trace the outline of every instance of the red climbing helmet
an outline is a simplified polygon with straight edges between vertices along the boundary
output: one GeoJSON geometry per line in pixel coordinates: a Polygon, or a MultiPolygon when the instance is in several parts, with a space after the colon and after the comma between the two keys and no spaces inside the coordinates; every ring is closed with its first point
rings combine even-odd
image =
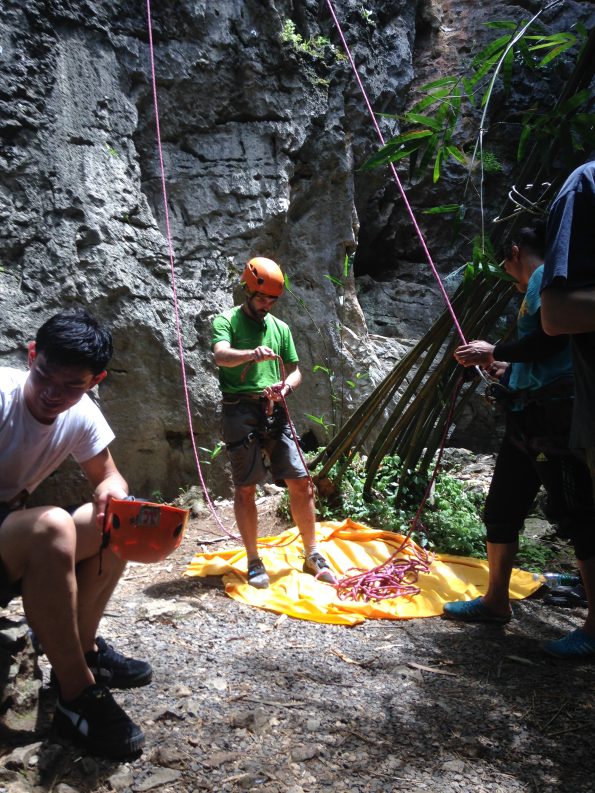
{"type": "Polygon", "coordinates": [[[272,297],[278,297],[282,294],[284,287],[284,277],[280,268],[273,260],[263,257],[255,257],[248,262],[243,272],[241,279],[241,284],[251,292],[257,292],[272,297]]]}
{"type": "Polygon", "coordinates": [[[121,560],[147,563],[161,562],[180,545],[188,519],[189,511],[180,508],[138,500],[131,497],[123,500],[112,498],[109,502],[106,514],[104,530],[104,542],[121,560]]]}

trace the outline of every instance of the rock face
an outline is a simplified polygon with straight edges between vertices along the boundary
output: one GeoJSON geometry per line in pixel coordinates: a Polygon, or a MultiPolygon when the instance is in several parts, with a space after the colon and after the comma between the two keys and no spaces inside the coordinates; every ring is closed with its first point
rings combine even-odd
{"type": "Polygon", "coordinates": [[[25,620],[17,621],[2,617],[0,623],[0,734],[5,744],[18,739],[21,734],[33,733],[38,726],[39,716],[39,692],[42,686],[42,675],[37,663],[37,656],[32,645],[25,620]]]}
{"type": "MultiPolygon", "coordinates": [[[[0,133],[2,144],[0,155],[0,361],[4,365],[24,366],[26,344],[42,321],[65,305],[81,304],[106,320],[114,332],[115,353],[108,378],[100,388],[101,407],[118,434],[112,450],[136,495],[170,497],[197,480],[180,373],[179,325],[196,446],[213,449],[218,439],[218,387],[209,344],[211,318],[232,304],[232,293],[247,257],[258,254],[278,259],[288,275],[292,290],[279,305],[279,314],[292,325],[306,378],[291,404],[298,430],[312,429],[320,440],[387,369],[381,338],[370,339],[367,322],[356,295],[353,269],[345,272],[345,256],[355,251],[361,222],[366,225],[362,297],[375,334],[416,339],[440,308],[438,298],[428,292],[426,273],[416,287],[402,271],[381,302],[369,258],[386,248],[397,201],[381,172],[358,174],[358,168],[374,149],[374,133],[348,66],[324,3],[262,0],[192,1],[158,4],[152,20],[163,161],[168,200],[165,217],[155,126],[146,9],[130,0],[69,2],[65,0],[5,0],[0,9],[0,133]],[[175,277],[175,311],[167,234],[170,226],[175,277]]],[[[444,7],[435,0],[375,0],[365,5],[349,0],[341,4],[340,15],[375,110],[400,112],[413,76],[414,45],[430,60],[444,7]]],[[[36,498],[79,498],[86,486],[77,470],[68,468],[41,487],[36,498]]],[[[203,471],[214,492],[224,492],[228,485],[221,456],[203,471]]],[[[399,233],[413,249],[412,234],[399,218],[399,233]]]]}
{"type": "MultiPolygon", "coordinates": [[[[24,5],[9,0],[2,8],[3,142],[0,183],[0,210],[4,227],[1,245],[0,295],[2,299],[0,350],[3,364],[23,366],[25,343],[44,319],[65,305],[82,304],[110,323],[116,346],[109,377],[100,390],[101,407],[117,431],[114,454],[136,493],[150,495],[157,490],[169,498],[196,479],[181,382],[158,152],[156,145],[146,13],[137,3],[118,1],[97,3],[33,2],[24,5]]],[[[342,380],[374,368],[375,357],[355,294],[352,274],[343,277],[344,255],[355,250],[358,223],[354,205],[354,130],[363,120],[346,62],[327,38],[312,42],[330,31],[329,18],[314,4],[243,2],[181,2],[156,9],[153,21],[162,146],[175,268],[177,307],[187,370],[189,397],[197,446],[213,448],[217,441],[217,379],[210,353],[210,322],[215,314],[232,304],[232,293],[247,257],[257,254],[273,256],[286,270],[293,294],[285,297],[279,312],[292,324],[306,374],[316,363],[332,372],[333,384],[348,410],[354,396],[342,380]],[[340,287],[324,275],[345,281],[340,287]]],[[[412,78],[410,42],[414,37],[415,13],[406,2],[383,4],[382,19],[372,26],[351,2],[345,7],[374,98],[403,89],[412,78]]],[[[293,403],[297,423],[305,429],[304,409],[328,424],[333,423],[328,373],[310,374],[293,403]]],[[[84,485],[73,468],[38,490],[39,499],[63,489],[74,495],[84,485]]],[[[222,489],[228,479],[208,470],[211,486],[222,489]]]]}

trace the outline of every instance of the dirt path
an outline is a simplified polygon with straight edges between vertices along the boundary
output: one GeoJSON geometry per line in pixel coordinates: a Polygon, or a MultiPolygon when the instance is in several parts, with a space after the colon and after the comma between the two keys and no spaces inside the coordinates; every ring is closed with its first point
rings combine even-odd
{"type": "MultiPolygon", "coordinates": [[[[516,605],[517,618],[507,627],[460,625],[435,618],[396,622],[371,621],[353,629],[282,618],[237,603],[226,596],[219,582],[181,577],[191,556],[214,531],[211,520],[193,520],[181,549],[161,565],[130,565],[102,624],[102,633],[121,650],[150,660],[156,675],[151,687],[116,694],[118,700],[143,727],[148,741],[143,757],[122,765],[81,755],[68,746],[59,747],[50,733],[19,777],[0,776],[0,793],[35,790],[76,791],[266,791],[270,793],[428,791],[434,793],[508,791],[593,791],[593,670],[588,664],[567,666],[547,659],[539,649],[539,640],[555,637],[580,624],[583,611],[548,608],[536,598],[516,605]]],[[[276,516],[274,497],[261,504],[266,531],[277,532],[285,528],[276,516]]]]}

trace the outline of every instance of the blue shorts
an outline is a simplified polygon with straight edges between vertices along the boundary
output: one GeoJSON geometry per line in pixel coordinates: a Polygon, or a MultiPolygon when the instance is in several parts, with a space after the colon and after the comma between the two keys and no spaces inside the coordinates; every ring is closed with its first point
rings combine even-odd
{"type": "Polygon", "coordinates": [[[272,416],[266,417],[265,410],[268,400],[254,400],[230,396],[224,398],[222,405],[222,436],[231,462],[233,483],[235,487],[254,485],[263,481],[269,470],[276,483],[282,484],[288,479],[297,479],[307,477],[307,472],[303,464],[282,405],[275,405],[272,416]]]}

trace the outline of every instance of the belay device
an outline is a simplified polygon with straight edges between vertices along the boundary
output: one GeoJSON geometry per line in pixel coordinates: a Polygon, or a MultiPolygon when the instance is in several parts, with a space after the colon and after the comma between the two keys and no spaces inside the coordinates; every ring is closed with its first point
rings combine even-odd
{"type": "Polygon", "coordinates": [[[155,563],[163,560],[179,547],[182,541],[189,514],[188,510],[167,505],[148,502],[130,497],[126,499],[111,499],[107,508],[103,531],[103,547],[109,547],[121,560],[145,563],[155,563]]]}

